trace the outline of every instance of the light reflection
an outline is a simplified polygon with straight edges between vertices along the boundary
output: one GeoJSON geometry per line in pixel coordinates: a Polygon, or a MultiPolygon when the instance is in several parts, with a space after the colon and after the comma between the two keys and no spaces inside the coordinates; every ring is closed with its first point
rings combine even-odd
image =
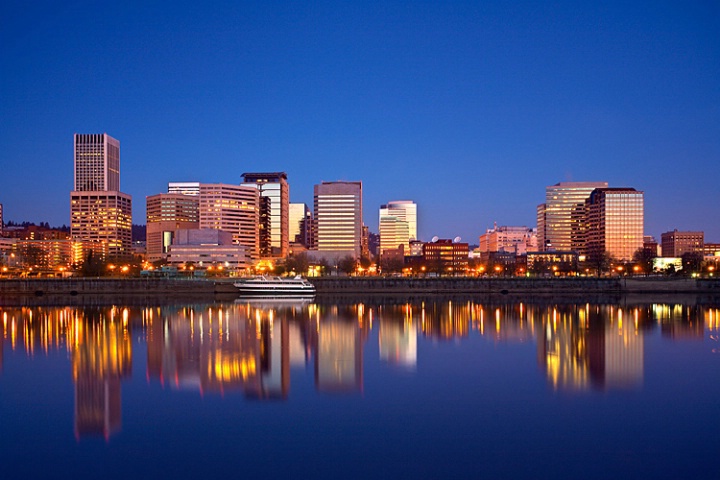
{"type": "MultiPolygon", "coordinates": [[[[72,380],[75,386],[75,429],[78,437],[95,434],[108,438],[121,428],[121,384],[132,369],[133,337],[147,343],[147,381],[206,394],[236,392],[257,399],[283,399],[289,397],[291,366],[313,365],[315,385],[319,391],[330,393],[362,392],[364,383],[363,362],[367,341],[376,317],[379,357],[385,364],[415,372],[422,352],[421,342],[451,340],[462,343],[473,336],[496,342],[536,345],[537,362],[551,389],[586,390],[635,389],[642,386],[644,373],[645,335],[655,328],[664,340],[702,342],[707,332],[712,351],[717,352],[720,346],[720,308],[666,304],[644,306],[502,303],[439,300],[375,305],[371,302],[346,305],[306,303],[296,305],[246,302],[226,305],[193,305],[141,308],[123,306],[105,307],[22,307],[2,309],[2,343],[0,347],[0,371],[8,365],[3,363],[4,343],[30,357],[50,354],[52,350],[67,350],[72,367],[72,380]]],[[[457,368],[474,368],[467,364],[457,368]]]]}

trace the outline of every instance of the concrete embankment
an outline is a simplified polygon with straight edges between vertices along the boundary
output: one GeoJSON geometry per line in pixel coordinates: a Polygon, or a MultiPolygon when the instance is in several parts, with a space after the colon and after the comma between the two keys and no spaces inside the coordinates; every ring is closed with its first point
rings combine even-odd
{"type": "Polygon", "coordinates": [[[458,293],[481,294],[527,294],[540,295],[608,293],[698,293],[720,294],[720,279],[669,279],[641,278],[633,279],[617,277],[607,278],[574,277],[564,278],[465,278],[459,277],[437,278],[374,278],[352,277],[324,277],[311,279],[315,285],[319,294],[400,294],[447,294],[458,293]]]}
{"type": "Polygon", "coordinates": [[[191,295],[212,295],[218,293],[230,293],[236,291],[231,282],[216,282],[211,280],[197,279],[167,279],[157,278],[153,279],[85,278],[69,278],[67,279],[14,279],[0,280],[0,296],[25,295],[43,296],[48,295],[85,295],[132,294],[174,296],[191,295]]]}
{"type": "MultiPolygon", "coordinates": [[[[610,278],[590,278],[586,277],[564,278],[468,278],[458,277],[436,278],[321,277],[310,279],[317,289],[318,294],[363,295],[401,295],[456,294],[513,295],[518,294],[541,295],[638,294],[668,294],[681,293],[720,296],[720,279],[610,278]]],[[[237,294],[232,279],[162,279],[74,278],[64,279],[12,279],[0,280],[0,299],[16,296],[68,296],[135,295],[171,297],[230,295],[237,294]]]]}

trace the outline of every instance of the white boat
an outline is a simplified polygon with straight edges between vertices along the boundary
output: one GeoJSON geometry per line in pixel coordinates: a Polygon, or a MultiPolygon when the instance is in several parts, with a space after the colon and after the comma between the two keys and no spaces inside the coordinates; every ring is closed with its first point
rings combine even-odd
{"type": "Polygon", "coordinates": [[[309,297],[315,295],[315,289],[314,285],[305,279],[299,276],[292,278],[288,278],[260,275],[262,276],[253,277],[239,280],[233,284],[241,295],[263,296],[270,297],[293,296],[309,297]]]}

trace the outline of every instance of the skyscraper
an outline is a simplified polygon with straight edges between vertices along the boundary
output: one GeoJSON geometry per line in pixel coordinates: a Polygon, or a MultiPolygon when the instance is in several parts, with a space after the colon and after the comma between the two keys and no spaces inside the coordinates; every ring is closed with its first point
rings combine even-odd
{"type": "Polygon", "coordinates": [[[289,244],[289,186],[286,172],[270,172],[268,173],[243,173],[243,185],[258,188],[261,199],[268,199],[262,201],[261,221],[259,226],[261,239],[260,250],[264,256],[281,257],[287,256],[289,244]]]}
{"type": "Polygon", "coordinates": [[[71,238],[81,241],[85,249],[89,249],[102,258],[124,258],[132,255],[132,200],[130,195],[120,192],[120,183],[119,168],[120,164],[119,141],[106,134],[74,134],[74,189],[71,193],[71,238]]]}
{"type": "Polygon", "coordinates": [[[362,182],[352,182],[339,181],[335,182],[324,182],[314,187],[314,201],[317,250],[321,252],[334,252],[338,254],[346,253],[357,258],[361,256],[362,220],[362,182]]]}
{"type": "Polygon", "coordinates": [[[584,253],[592,257],[606,253],[615,259],[628,261],[632,259],[635,252],[643,247],[644,213],[644,192],[638,191],[633,188],[596,188],[585,202],[583,227],[584,245],[584,253]]]}
{"type": "Polygon", "coordinates": [[[312,210],[304,203],[289,203],[289,239],[291,243],[298,243],[308,248],[312,248],[313,244],[312,238],[313,222],[312,210]]]}
{"type": "Polygon", "coordinates": [[[259,258],[259,191],[253,187],[216,183],[218,184],[209,184],[201,183],[200,187],[199,210],[199,221],[201,230],[206,228],[222,230],[233,234],[233,243],[245,246],[249,264],[259,258]]]}
{"type": "Polygon", "coordinates": [[[607,182],[561,182],[552,186],[546,187],[546,200],[544,204],[540,204],[537,209],[538,245],[540,251],[554,250],[559,251],[570,251],[573,247],[573,239],[577,235],[584,207],[585,201],[593,190],[597,188],[604,188],[608,186],[607,182]]]}
{"type": "Polygon", "coordinates": [[[405,251],[409,251],[409,241],[417,239],[417,205],[411,201],[392,201],[387,204],[380,207],[379,216],[380,250],[382,256],[382,250],[391,249],[396,249],[402,244],[405,251]]]}
{"type": "Polygon", "coordinates": [[[74,138],[75,144],[74,167],[75,174],[74,179],[74,191],[120,191],[120,150],[119,141],[106,134],[75,134],[74,138]]]}

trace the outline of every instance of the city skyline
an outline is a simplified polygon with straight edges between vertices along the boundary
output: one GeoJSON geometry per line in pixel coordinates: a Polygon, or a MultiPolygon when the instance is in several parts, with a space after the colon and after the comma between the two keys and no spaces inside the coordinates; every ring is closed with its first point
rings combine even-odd
{"type": "MultiPolygon", "coordinates": [[[[364,185],[364,211],[373,212],[390,198],[411,198],[418,206],[420,239],[461,237],[472,245],[491,225],[536,225],[536,206],[543,202],[544,187],[565,181],[600,181],[645,192],[645,234],[657,237],[665,231],[704,231],[706,241],[720,241],[720,226],[714,221],[720,192],[711,173],[720,160],[720,31],[718,6],[708,2],[688,6],[667,3],[605,4],[601,6],[513,4],[481,5],[468,1],[438,5],[355,5],[219,4],[214,8],[182,3],[170,12],[158,5],[128,3],[107,11],[81,3],[75,5],[7,5],[2,30],[0,97],[2,101],[0,147],[3,180],[0,195],[5,221],[27,221],[69,225],[70,214],[66,199],[73,187],[71,134],[107,132],[122,143],[122,191],[134,196],[133,223],[145,223],[144,197],[166,192],[167,181],[241,184],[243,172],[287,171],[291,202],[312,205],[313,186],[323,181],[360,180],[364,185]],[[88,27],[69,31],[64,25],[79,23],[88,27]]],[[[364,222],[376,233],[378,218],[365,214],[364,222]]]]}

